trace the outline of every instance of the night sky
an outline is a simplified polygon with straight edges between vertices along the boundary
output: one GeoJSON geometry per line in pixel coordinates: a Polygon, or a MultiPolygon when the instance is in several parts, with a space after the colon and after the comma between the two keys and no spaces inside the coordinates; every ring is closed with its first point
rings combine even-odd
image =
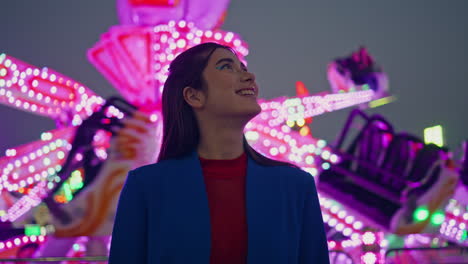
{"type": "MultiPolygon", "coordinates": [[[[267,0],[240,0],[231,2],[223,29],[237,33],[249,44],[250,54],[247,58],[250,70],[256,74],[262,98],[270,99],[281,96],[295,96],[295,81],[303,81],[312,93],[330,90],[326,74],[326,66],[332,59],[347,55],[364,44],[389,76],[391,94],[397,97],[397,101],[367,112],[381,114],[389,120],[397,131],[406,131],[422,137],[424,128],[439,124],[443,126],[448,146],[453,150],[459,147],[462,140],[467,139],[468,119],[468,67],[468,0],[437,1],[429,0],[368,1],[304,0],[273,1],[267,0]]],[[[39,67],[47,66],[84,84],[103,97],[118,94],[104,77],[87,61],[86,52],[112,25],[118,24],[115,0],[85,0],[75,1],[53,0],[15,0],[2,2],[0,6],[0,51],[39,67]]],[[[40,132],[54,129],[56,124],[52,120],[8,107],[0,104],[1,135],[0,144],[0,157],[6,149],[40,139],[40,132]]],[[[314,136],[333,142],[343,126],[350,108],[314,118],[311,128],[314,136]]]]}

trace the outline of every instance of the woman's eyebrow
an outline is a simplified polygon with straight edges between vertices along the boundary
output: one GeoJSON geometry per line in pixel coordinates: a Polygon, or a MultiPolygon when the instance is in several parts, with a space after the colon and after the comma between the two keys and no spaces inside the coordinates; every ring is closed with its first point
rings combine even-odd
{"type": "MultiPolygon", "coordinates": [[[[233,64],[235,63],[233,59],[229,58],[222,58],[218,60],[215,65],[217,65],[224,62],[233,63],[233,64]]],[[[240,62],[240,64],[241,68],[246,70],[248,69],[244,63],[242,62],[240,62]]]]}
{"type": "Polygon", "coordinates": [[[215,65],[217,65],[223,62],[227,62],[234,63],[234,60],[230,58],[223,58],[219,60],[218,60],[215,65]]]}

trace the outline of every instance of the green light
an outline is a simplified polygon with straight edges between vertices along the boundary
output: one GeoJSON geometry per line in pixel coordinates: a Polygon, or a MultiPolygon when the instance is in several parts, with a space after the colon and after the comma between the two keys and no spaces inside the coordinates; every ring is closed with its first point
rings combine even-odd
{"type": "Polygon", "coordinates": [[[80,249],[80,245],[76,243],[73,245],[73,249],[76,251],[79,251],[80,249]]]}
{"type": "Polygon", "coordinates": [[[63,185],[63,189],[65,196],[65,197],[67,201],[71,201],[73,198],[72,191],[71,193],[70,185],[68,183],[64,183],[63,185]]]}
{"type": "Polygon", "coordinates": [[[72,177],[69,180],[70,186],[73,190],[78,189],[80,185],[82,182],[82,178],[80,174],[72,173],[72,177]]]}
{"type": "Polygon", "coordinates": [[[328,170],[330,168],[330,164],[325,162],[325,163],[322,164],[322,168],[325,170],[328,170]]]}
{"type": "Polygon", "coordinates": [[[39,225],[27,224],[29,225],[25,225],[25,234],[26,236],[30,236],[34,235],[37,236],[41,235],[41,227],[39,225]]]}
{"type": "Polygon", "coordinates": [[[465,241],[467,238],[467,230],[464,230],[462,235],[461,238],[461,242],[465,241]]]}
{"type": "Polygon", "coordinates": [[[438,211],[434,213],[431,218],[431,222],[432,224],[437,226],[442,224],[444,222],[445,218],[445,214],[441,211],[438,211]]]}
{"type": "Polygon", "coordinates": [[[419,206],[415,211],[413,215],[413,219],[417,222],[423,221],[427,219],[429,216],[429,211],[426,206],[419,206]]]}
{"type": "Polygon", "coordinates": [[[433,143],[434,144],[440,147],[441,147],[444,145],[443,138],[443,133],[442,126],[438,125],[436,126],[435,126],[424,129],[424,138],[425,144],[433,143]]]}
{"type": "Polygon", "coordinates": [[[396,100],[396,97],[392,96],[388,96],[390,97],[386,97],[371,101],[370,103],[369,101],[369,107],[371,108],[375,108],[392,102],[396,100]]]}

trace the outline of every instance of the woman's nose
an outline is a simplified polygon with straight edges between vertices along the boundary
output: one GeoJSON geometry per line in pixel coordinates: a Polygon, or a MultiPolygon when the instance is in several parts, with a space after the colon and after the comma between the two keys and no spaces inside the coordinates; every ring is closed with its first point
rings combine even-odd
{"type": "Polygon", "coordinates": [[[254,82],[255,80],[255,75],[252,73],[247,71],[243,73],[242,77],[242,81],[245,82],[249,81],[250,82],[254,82]]]}

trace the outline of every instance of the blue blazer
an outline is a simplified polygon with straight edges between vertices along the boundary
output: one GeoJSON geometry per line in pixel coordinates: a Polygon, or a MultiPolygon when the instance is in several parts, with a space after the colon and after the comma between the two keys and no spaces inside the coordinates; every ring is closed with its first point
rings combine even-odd
{"type": "MultiPolygon", "coordinates": [[[[120,197],[113,230],[109,261],[109,264],[142,264],[146,263],[157,264],[185,264],[192,263],[209,264],[211,241],[210,219],[207,194],[201,167],[196,150],[189,155],[180,159],[168,160],[145,166],[130,171],[120,197]]],[[[314,178],[302,170],[287,166],[262,166],[249,157],[247,166],[246,183],[246,209],[248,232],[248,264],[316,264],[329,263],[327,244],[314,178]]]]}

